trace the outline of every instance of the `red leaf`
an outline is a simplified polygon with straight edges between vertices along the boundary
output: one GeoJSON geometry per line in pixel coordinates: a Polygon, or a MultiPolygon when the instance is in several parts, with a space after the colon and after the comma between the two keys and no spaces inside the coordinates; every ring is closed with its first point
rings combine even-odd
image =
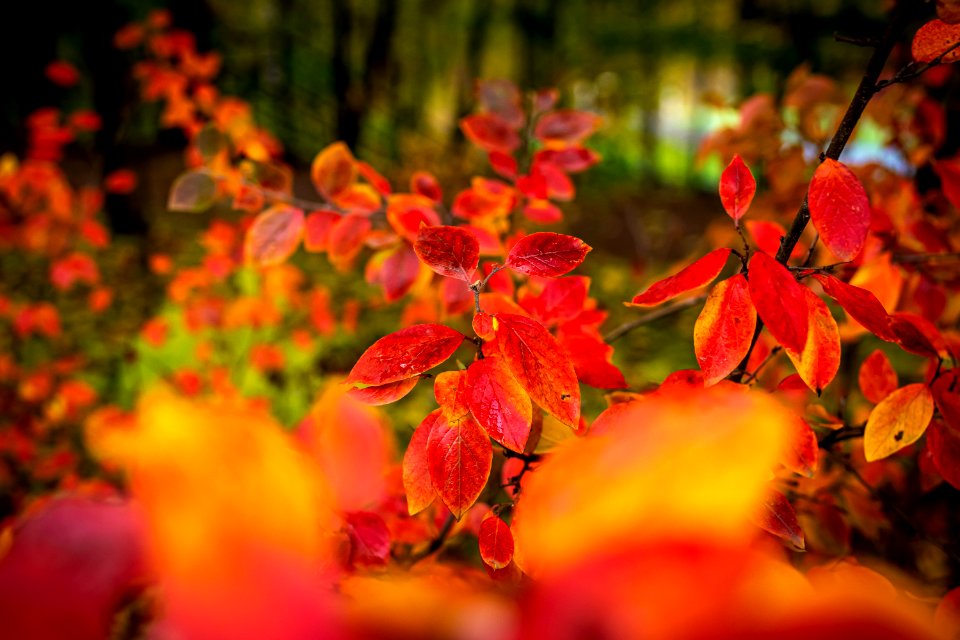
{"type": "Polygon", "coordinates": [[[809,288],[803,287],[808,313],[808,331],[804,347],[800,353],[785,346],[785,351],[808,387],[819,395],[822,391],[834,378],[839,368],[841,347],[838,327],[827,305],[809,288]]]}
{"type": "Polygon", "coordinates": [[[467,371],[470,391],[469,408],[477,422],[496,442],[513,451],[523,452],[530,433],[532,420],[532,407],[530,398],[517,381],[501,358],[489,357],[472,363],[467,371]]]}
{"type": "Polygon", "coordinates": [[[584,171],[597,164],[600,160],[600,156],[592,150],[577,146],[560,149],[546,149],[536,152],[535,161],[546,161],[568,173],[576,173],[584,171]]]}
{"type": "Polygon", "coordinates": [[[725,378],[736,368],[748,352],[756,326],[756,311],[750,297],[748,281],[741,273],[717,284],[710,293],[694,327],[694,346],[697,360],[703,373],[704,385],[711,386],[725,378]]]}
{"type": "Polygon", "coordinates": [[[400,298],[408,292],[416,280],[420,272],[420,262],[414,250],[409,243],[403,242],[389,254],[380,266],[379,281],[383,287],[386,301],[391,302],[400,298]]]}
{"type": "Polygon", "coordinates": [[[541,224],[552,224],[561,221],[563,218],[562,210],[548,200],[529,200],[523,209],[523,214],[531,221],[541,224]]]}
{"type": "MultiPolygon", "coordinates": [[[[914,36],[911,49],[913,57],[916,61],[922,63],[931,62],[954,45],[960,40],[960,24],[948,24],[938,19],[934,19],[922,26],[914,36]]],[[[960,49],[955,49],[941,59],[945,63],[954,62],[960,59],[960,49]]]]}
{"type": "Polygon", "coordinates": [[[366,404],[377,406],[394,402],[406,396],[416,385],[420,377],[412,377],[406,379],[378,386],[372,386],[361,388],[353,388],[348,391],[348,395],[357,400],[366,404]]]}
{"type": "Polygon", "coordinates": [[[858,380],[861,391],[867,400],[875,404],[879,403],[898,387],[898,377],[888,358],[880,349],[876,349],[863,362],[859,370],[858,380]]]}
{"type": "Polygon", "coordinates": [[[392,191],[389,181],[366,162],[357,161],[356,165],[359,173],[363,177],[382,195],[389,196],[392,191]]]}
{"type": "Polygon", "coordinates": [[[403,458],[402,467],[402,480],[407,498],[408,514],[414,515],[427,508],[434,500],[436,493],[430,475],[428,451],[428,442],[435,423],[441,416],[441,412],[438,408],[426,416],[413,433],[403,458]]]}
{"type": "Polygon", "coordinates": [[[460,122],[461,129],[467,138],[474,144],[488,152],[498,151],[509,154],[520,146],[520,136],[501,117],[490,113],[483,113],[465,117],[460,122]]]}
{"type": "Polygon", "coordinates": [[[756,191],[756,182],[750,170],[740,157],[736,153],[730,163],[721,174],[719,186],[719,191],[721,202],[725,210],[738,227],[740,220],[749,208],[756,191]]]}
{"type": "Polygon", "coordinates": [[[417,171],[412,175],[410,183],[412,192],[424,196],[436,203],[442,202],[442,190],[435,176],[430,173],[423,171],[417,171]]]}
{"type": "Polygon", "coordinates": [[[493,318],[489,315],[483,312],[480,312],[475,315],[472,321],[472,327],[477,336],[486,341],[491,340],[495,338],[495,332],[493,324],[493,318]]]}
{"type": "Polygon", "coordinates": [[[445,276],[454,278],[470,283],[479,262],[479,242],[471,232],[463,228],[450,226],[438,226],[434,227],[421,227],[414,248],[418,257],[435,272],[445,276]]]}
{"type": "Polygon", "coordinates": [[[868,419],[864,434],[864,454],[868,462],[884,458],[918,440],[923,434],[930,422],[934,411],[934,401],[930,390],[925,384],[911,384],[896,390],[875,406],[868,419]]]}
{"type": "Polygon", "coordinates": [[[529,275],[545,277],[557,277],[569,272],[578,266],[592,248],[577,237],[549,232],[538,232],[526,236],[518,241],[510,250],[507,256],[506,265],[516,271],[529,275]]]}
{"type": "Polygon", "coordinates": [[[310,252],[321,252],[327,250],[330,236],[334,225],[341,217],[340,213],[330,210],[318,210],[310,213],[306,216],[304,230],[304,248],[310,252]]]}
{"type": "Polygon", "coordinates": [[[898,344],[905,350],[914,354],[930,358],[940,358],[940,352],[946,350],[945,341],[936,326],[921,316],[905,312],[898,312],[890,316],[890,326],[897,339],[898,344]]]}
{"type": "Polygon", "coordinates": [[[758,314],[776,340],[785,347],[797,352],[802,352],[807,341],[808,319],[809,314],[805,289],[783,265],[764,253],[755,253],[749,264],[749,286],[751,297],[758,314]]]}
{"type": "Polygon", "coordinates": [[[794,429],[788,438],[790,446],[783,461],[784,466],[791,471],[807,477],[813,477],[817,467],[819,450],[818,440],[816,434],[806,421],[797,416],[793,424],[794,429]]]}
{"type": "Polygon", "coordinates": [[[821,284],[827,294],[831,297],[854,319],[875,335],[885,341],[897,342],[896,336],[891,328],[889,315],[883,306],[872,292],[846,283],[832,276],[824,274],[813,275],[821,284]]]}
{"type": "Polygon", "coordinates": [[[960,429],[940,420],[933,420],[927,430],[926,444],[937,470],[943,478],[956,489],[960,489],[960,429]]]}
{"type": "Polygon", "coordinates": [[[561,332],[557,338],[568,354],[574,366],[575,372],[579,381],[595,388],[604,389],[622,389],[628,386],[621,371],[610,361],[613,351],[613,347],[609,345],[599,337],[585,333],[571,333],[561,332]]]}
{"type": "Polygon", "coordinates": [[[843,164],[827,157],[816,169],[808,190],[808,204],[811,220],[824,244],[842,261],[851,261],[861,252],[869,230],[871,215],[870,203],[864,188],[854,173],[843,164]]]}
{"type": "Polygon", "coordinates": [[[467,371],[463,370],[443,372],[437,375],[434,382],[434,388],[435,396],[445,420],[452,426],[456,426],[470,414],[469,402],[470,394],[467,371]]]}
{"type": "Polygon", "coordinates": [[[350,565],[373,566],[385,566],[390,556],[390,536],[388,528],[382,518],[374,512],[359,511],[346,514],[346,529],[351,543],[350,558],[350,565]]]}
{"type": "Polygon", "coordinates": [[[284,205],[276,205],[259,214],[247,231],[244,250],[247,261],[262,266],[269,266],[282,263],[293,254],[303,236],[304,228],[304,215],[301,210],[284,205]]]}
{"type": "Polygon", "coordinates": [[[345,383],[378,386],[416,376],[440,364],[452,355],[463,341],[464,336],[456,330],[441,325],[431,324],[421,324],[405,328],[381,338],[368,348],[354,366],[347,378],[345,383]]]}
{"type": "Polygon", "coordinates": [[[546,114],[538,120],[533,134],[542,141],[550,143],[577,144],[592,134],[603,120],[600,116],[588,112],[566,109],[546,114]]]}
{"type": "Polygon", "coordinates": [[[784,495],[775,491],[770,491],[759,509],[751,518],[756,525],[768,532],[790,543],[793,548],[802,552],[805,548],[804,535],[792,505],[784,495]]]}
{"type": "Polygon", "coordinates": [[[712,251],[675,274],[659,281],[650,286],[647,290],[633,298],[631,304],[642,306],[653,306],[674,298],[682,294],[704,286],[716,278],[722,270],[731,252],[730,248],[722,248],[712,251]]]}
{"type": "Polygon", "coordinates": [[[332,199],[344,191],[355,182],[357,175],[356,163],[352,154],[344,142],[335,142],[324,149],[316,156],[311,166],[311,179],[318,192],[328,199],[332,199]]]}
{"type": "Polygon", "coordinates": [[[511,155],[497,151],[491,151],[487,156],[493,170],[500,175],[507,178],[512,179],[517,178],[518,166],[517,160],[511,155]]]}
{"type": "Polygon", "coordinates": [[[430,435],[427,448],[430,476],[438,495],[458,520],[477,500],[484,488],[489,477],[492,461],[492,447],[486,434],[473,419],[465,419],[455,426],[450,426],[441,415],[437,419],[430,435]]]}
{"type": "MultiPolygon", "coordinates": [[[[783,226],[776,222],[763,220],[749,220],[744,223],[757,249],[766,253],[771,256],[775,256],[778,252],[781,240],[787,234],[783,226]]],[[[799,242],[791,253],[790,259],[798,258],[806,254],[806,248],[803,243],[799,242]]]]}
{"type": "Polygon", "coordinates": [[[481,557],[484,563],[494,569],[501,569],[505,567],[512,561],[514,549],[514,541],[509,527],[502,519],[490,513],[481,523],[478,538],[481,557]]]}
{"type": "Polygon", "coordinates": [[[343,216],[335,222],[330,231],[328,239],[328,251],[331,259],[342,264],[350,261],[360,252],[367,235],[373,225],[367,216],[352,214],[343,216]]]}
{"type": "Polygon", "coordinates": [[[555,338],[539,323],[529,318],[515,314],[501,313],[495,316],[495,329],[500,349],[506,363],[517,380],[535,402],[561,422],[574,429],[578,428],[580,412],[580,392],[574,368],[555,338]]]}

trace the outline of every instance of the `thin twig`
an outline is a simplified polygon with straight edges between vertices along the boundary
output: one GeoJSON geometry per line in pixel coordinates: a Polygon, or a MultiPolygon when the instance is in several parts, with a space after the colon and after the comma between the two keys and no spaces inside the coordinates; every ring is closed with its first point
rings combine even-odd
{"type": "Polygon", "coordinates": [[[439,551],[446,541],[456,521],[455,516],[451,513],[444,522],[438,534],[432,539],[427,547],[419,552],[411,555],[408,560],[409,564],[414,564],[439,551]]]}
{"type": "Polygon", "coordinates": [[[634,320],[627,322],[612,330],[604,336],[604,341],[608,343],[612,343],[633,330],[639,327],[696,305],[702,302],[706,299],[706,294],[702,294],[695,297],[682,300],[670,305],[661,308],[646,314],[634,320]]]}

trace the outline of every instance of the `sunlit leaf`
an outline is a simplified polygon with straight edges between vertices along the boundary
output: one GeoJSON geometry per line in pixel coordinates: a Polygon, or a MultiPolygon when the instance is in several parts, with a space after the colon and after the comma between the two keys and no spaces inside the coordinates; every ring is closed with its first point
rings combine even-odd
{"type": "Polygon", "coordinates": [[[788,500],[782,493],[771,490],[763,500],[757,511],[752,514],[751,519],[757,526],[789,543],[794,549],[803,551],[805,547],[804,536],[793,507],[788,500]]]}
{"type": "Polygon", "coordinates": [[[650,286],[646,291],[635,296],[630,304],[644,306],[652,306],[657,305],[690,291],[697,289],[708,284],[718,276],[724,267],[731,252],[729,248],[720,248],[709,253],[675,274],[659,281],[650,286]]]}
{"type": "Polygon", "coordinates": [[[409,378],[381,385],[358,388],[351,388],[347,393],[353,398],[366,404],[377,406],[392,403],[406,396],[416,385],[419,380],[418,376],[409,378]]]}
{"type": "Polygon", "coordinates": [[[923,434],[930,422],[933,415],[934,407],[933,397],[927,385],[918,383],[908,385],[896,390],[875,406],[868,419],[864,434],[864,452],[868,462],[884,458],[918,440],[923,434]]]}
{"type": "MultiPolygon", "coordinates": [[[[914,59],[918,62],[930,62],[956,45],[960,40],[960,24],[949,24],[939,19],[935,19],[926,23],[917,31],[912,42],[911,51],[914,59]]],[[[954,49],[943,57],[943,62],[948,63],[960,60],[960,49],[954,49]]]]}
{"type": "Polygon", "coordinates": [[[318,192],[326,198],[331,200],[355,182],[357,177],[356,163],[352,154],[344,142],[336,142],[323,149],[314,159],[311,166],[311,179],[318,192]]]}
{"type": "Polygon", "coordinates": [[[810,289],[803,287],[808,312],[807,335],[803,350],[799,352],[785,346],[786,353],[809,388],[818,394],[833,380],[840,366],[841,346],[838,327],[827,305],[810,289]]]}
{"type": "Polygon", "coordinates": [[[414,431],[404,455],[402,465],[402,479],[407,499],[407,506],[409,514],[414,515],[427,508],[435,500],[436,493],[430,474],[429,462],[427,446],[434,424],[441,416],[441,411],[437,409],[429,414],[414,431]]]}
{"type": "Polygon", "coordinates": [[[694,327],[694,350],[704,378],[704,385],[711,386],[723,379],[736,369],[748,352],[756,326],[756,312],[750,297],[747,281],[742,274],[738,274],[717,284],[710,293],[694,327]]]}

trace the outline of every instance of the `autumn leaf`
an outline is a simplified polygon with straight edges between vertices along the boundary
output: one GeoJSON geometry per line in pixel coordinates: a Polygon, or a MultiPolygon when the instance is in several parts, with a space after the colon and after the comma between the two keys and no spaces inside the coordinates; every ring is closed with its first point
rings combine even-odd
{"type": "Polygon", "coordinates": [[[739,155],[735,154],[729,165],[722,172],[719,185],[719,193],[722,205],[727,213],[734,221],[738,228],[740,220],[749,208],[757,188],[756,182],[750,170],[739,155]]]}
{"type": "Polygon", "coordinates": [[[310,252],[320,252],[325,251],[328,247],[329,238],[334,224],[341,219],[340,213],[330,210],[317,210],[309,213],[306,217],[304,223],[304,248],[310,252]]]}
{"type": "Polygon", "coordinates": [[[284,205],[276,205],[258,215],[247,232],[244,249],[246,260],[260,266],[269,266],[282,263],[294,253],[304,233],[304,215],[302,210],[284,205]]]}
{"type": "MultiPolygon", "coordinates": [[[[934,19],[922,26],[916,33],[912,42],[911,50],[914,60],[923,63],[931,62],[939,56],[957,45],[960,40],[960,24],[948,24],[939,19],[934,19]]],[[[960,59],[960,50],[955,48],[941,59],[945,63],[955,62],[960,59]]]]}
{"type": "Polygon", "coordinates": [[[485,564],[494,569],[501,569],[507,566],[512,560],[514,549],[513,539],[509,526],[500,518],[495,515],[489,514],[480,524],[478,539],[481,558],[485,564]]]}
{"type": "Polygon", "coordinates": [[[789,543],[796,550],[801,551],[805,550],[804,536],[795,512],[788,499],[782,493],[775,491],[769,491],[756,512],[752,514],[751,521],[759,527],[789,543]]]}
{"type": "Polygon", "coordinates": [[[850,169],[838,161],[828,158],[817,167],[809,187],[808,202],[810,218],[822,241],[841,261],[850,261],[860,253],[869,231],[871,215],[870,202],[860,181],[850,169]]]}
{"type": "Polygon", "coordinates": [[[529,275],[545,277],[555,277],[563,275],[577,267],[584,259],[591,247],[579,239],[572,236],[549,232],[538,232],[523,237],[511,248],[507,256],[506,265],[516,271],[529,275]]]}
{"type": "Polygon", "coordinates": [[[441,415],[437,419],[430,434],[427,447],[430,477],[438,495],[458,520],[474,504],[484,488],[489,477],[492,461],[492,447],[486,434],[472,418],[466,419],[451,427],[441,415]]]}
{"type": "Polygon", "coordinates": [[[501,313],[495,316],[494,323],[498,343],[505,362],[519,383],[535,402],[561,422],[574,429],[578,426],[580,411],[580,391],[573,366],[554,337],[537,321],[517,314],[501,313]]]}
{"type": "Polygon", "coordinates": [[[868,462],[884,458],[918,440],[923,434],[930,422],[934,412],[934,400],[929,388],[924,384],[917,383],[905,386],[891,393],[874,408],[868,419],[864,434],[864,452],[868,462]]]}
{"type": "Polygon", "coordinates": [[[501,358],[489,357],[472,363],[467,370],[470,391],[469,408],[475,419],[494,440],[505,447],[518,452],[523,452],[530,433],[532,420],[532,407],[530,398],[517,381],[501,358]]]}
{"type": "Polygon", "coordinates": [[[351,388],[347,393],[354,399],[367,404],[375,406],[387,404],[394,402],[406,396],[416,385],[420,377],[413,377],[381,385],[358,388],[351,388]]]}
{"type": "Polygon", "coordinates": [[[960,489],[960,429],[943,420],[933,420],[927,431],[926,444],[938,472],[953,488],[960,489]]]}
{"type": "Polygon", "coordinates": [[[705,386],[711,386],[730,375],[748,353],[756,325],[756,311],[750,297],[748,282],[741,273],[717,284],[710,293],[694,327],[694,347],[698,363],[703,373],[705,386]]]}
{"type": "Polygon", "coordinates": [[[435,176],[429,172],[423,171],[416,171],[412,176],[410,181],[411,191],[416,194],[423,196],[436,203],[442,202],[442,190],[435,176]]]}
{"type": "Polygon", "coordinates": [[[642,293],[635,296],[630,304],[641,306],[654,306],[688,292],[708,284],[720,274],[731,252],[730,248],[721,248],[712,251],[675,274],[655,283],[642,293]]]}
{"type": "Polygon", "coordinates": [[[896,335],[891,328],[889,315],[877,298],[871,291],[846,283],[832,276],[825,274],[815,274],[814,276],[823,287],[824,291],[842,307],[846,313],[872,333],[883,340],[891,342],[897,342],[896,335]]]}
{"type": "Polygon", "coordinates": [[[356,161],[346,144],[342,142],[336,142],[323,149],[314,159],[311,166],[311,179],[318,192],[326,198],[332,200],[347,188],[354,183],[357,177],[356,161]]]}
{"type": "Polygon", "coordinates": [[[534,130],[535,137],[549,145],[559,145],[577,144],[592,134],[602,121],[601,117],[592,113],[569,109],[565,109],[546,114],[539,119],[534,130]]]}
{"type": "Polygon", "coordinates": [[[390,557],[390,533],[382,517],[375,513],[367,511],[356,511],[345,514],[345,528],[350,541],[350,549],[349,562],[351,566],[381,566],[386,565],[390,557]]]}
{"type": "Polygon", "coordinates": [[[816,434],[806,421],[799,416],[796,416],[791,425],[789,441],[790,446],[782,462],[787,469],[801,475],[812,478],[817,467],[819,450],[819,445],[816,434]]]}
{"type": "Polygon", "coordinates": [[[520,146],[520,138],[516,131],[512,128],[500,117],[491,113],[469,115],[460,121],[460,127],[466,137],[477,146],[489,152],[498,151],[509,154],[520,146]]]}
{"type": "Polygon", "coordinates": [[[210,175],[201,171],[193,171],[180,175],[173,183],[168,199],[167,207],[172,211],[179,211],[195,213],[200,213],[208,209],[214,202],[217,188],[216,183],[210,175]]]}
{"type": "Polygon", "coordinates": [[[470,414],[469,404],[470,390],[468,383],[467,370],[445,371],[437,375],[434,381],[434,390],[436,399],[445,419],[451,426],[455,426],[470,414]]]}
{"type": "Polygon", "coordinates": [[[803,287],[808,313],[808,332],[803,350],[799,352],[785,346],[786,353],[809,388],[819,395],[822,391],[835,377],[840,365],[841,346],[838,326],[826,304],[810,288],[803,287]]]}
{"type": "Polygon", "coordinates": [[[783,265],[764,253],[755,253],[749,262],[749,286],[751,297],[758,314],[776,340],[783,346],[796,352],[802,352],[807,342],[808,320],[808,301],[804,288],[783,265]]]}
{"type": "Polygon", "coordinates": [[[458,279],[467,283],[471,282],[479,262],[479,243],[474,234],[464,228],[449,226],[437,226],[433,227],[423,226],[420,230],[413,248],[420,260],[438,274],[458,279]]]}
{"type": "Polygon", "coordinates": [[[408,514],[414,515],[430,506],[435,498],[436,493],[430,474],[428,451],[428,442],[435,423],[441,416],[441,411],[437,409],[430,413],[414,431],[403,457],[402,466],[402,480],[407,499],[408,514]]]}
{"type": "Polygon", "coordinates": [[[442,325],[430,324],[421,324],[405,328],[381,338],[368,348],[353,367],[345,383],[356,385],[378,386],[416,376],[443,362],[453,354],[464,339],[463,335],[457,331],[442,325]]]}
{"type": "Polygon", "coordinates": [[[876,348],[863,362],[859,370],[858,381],[861,391],[867,400],[875,404],[879,403],[898,388],[898,377],[889,360],[882,350],[876,348]]]}

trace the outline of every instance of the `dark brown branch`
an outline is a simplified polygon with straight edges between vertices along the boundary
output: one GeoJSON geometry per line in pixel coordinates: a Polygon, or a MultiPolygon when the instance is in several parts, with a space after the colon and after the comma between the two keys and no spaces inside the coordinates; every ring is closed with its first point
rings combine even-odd
{"type": "Polygon", "coordinates": [[[410,556],[408,560],[409,564],[414,564],[426,558],[440,550],[446,541],[456,521],[455,516],[451,513],[444,522],[438,534],[431,540],[428,546],[419,552],[410,556]]]}
{"type": "Polygon", "coordinates": [[[701,303],[706,299],[706,294],[702,294],[695,297],[682,300],[648,313],[634,320],[625,323],[607,333],[604,337],[604,342],[612,343],[633,330],[639,327],[701,303]]]}

